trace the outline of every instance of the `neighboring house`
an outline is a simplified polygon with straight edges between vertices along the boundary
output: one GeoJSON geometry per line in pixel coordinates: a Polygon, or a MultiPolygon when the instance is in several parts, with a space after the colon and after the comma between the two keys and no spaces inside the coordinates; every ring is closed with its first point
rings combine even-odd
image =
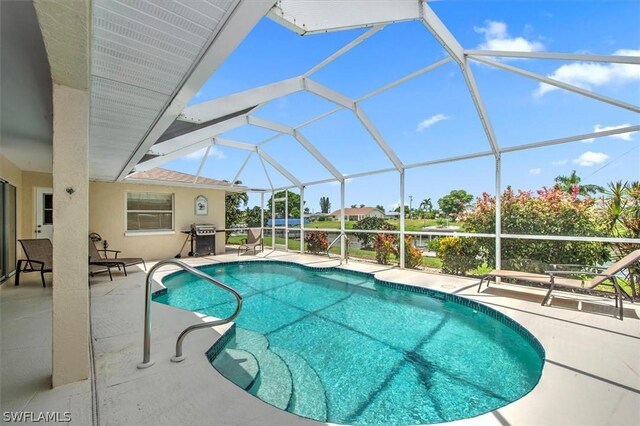
{"type": "Polygon", "coordinates": [[[385,218],[390,219],[399,219],[400,217],[400,212],[392,211],[389,211],[385,212],[385,218]]]}
{"type": "Polygon", "coordinates": [[[306,213],[305,212],[304,217],[309,219],[312,222],[320,220],[332,220],[334,219],[330,214],[326,213],[306,213]],[[322,218],[328,218],[326,219],[320,219],[322,218]]]}
{"type": "MultiPolygon", "coordinates": [[[[346,222],[347,221],[358,221],[363,219],[367,217],[373,217],[384,218],[385,216],[384,212],[374,207],[365,207],[361,208],[344,208],[346,222]]],[[[341,210],[335,210],[330,216],[334,218],[334,220],[340,220],[341,210]]]]}

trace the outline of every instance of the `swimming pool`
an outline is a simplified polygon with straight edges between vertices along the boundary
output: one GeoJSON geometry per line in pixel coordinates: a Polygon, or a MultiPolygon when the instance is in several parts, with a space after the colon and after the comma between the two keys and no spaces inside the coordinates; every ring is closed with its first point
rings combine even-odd
{"type": "MultiPolygon", "coordinates": [[[[475,302],[452,295],[430,290],[408,291],[408,286],[375,280],[372,275],[337,269],[316,269],[283,262],[257,261],[210,265],[200,269],[239,291],[244,297],[243,308],[231,333],[209,351],[213,366],[227,378],[267,403],[307,418],[342,424],[418,424],[442,422],[471,417],[496,409],[522,397],[537,384],[542,370],[544,351],[535,338],[518,324],[499,313],[475,302]]],[[[167,289],[153,296],[155,301],[217,317],[227,317],[236,306],[231,295],[189,274],[179,272],[166,277],[163,282],[167,289]]]]}

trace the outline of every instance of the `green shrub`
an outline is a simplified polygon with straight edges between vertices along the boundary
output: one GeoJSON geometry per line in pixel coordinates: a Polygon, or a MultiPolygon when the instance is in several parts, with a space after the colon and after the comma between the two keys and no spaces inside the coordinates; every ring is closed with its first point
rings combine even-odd
{"type": "Polygon", "coordinates": [[[312,253],[323,253],[327,251],[329,243],[328,242],[328,236],[326,232],[320,231],[310,231],[305,233],[305,237],[304,240],[306,244],[307,250],[312,253]]]}
{"type": "Polygon", "coordinates": [[[442,262],[442,271],[446,273],[458,275],[465,275],[468,270],[478,268],[482,262],[479,258],[480,248],[476,239],[469,238],[445,237],[440,240],[439,247],[437,253],[442,262]]]}
{"type": "Polygon", "coordinates": [[[422,251],[413,245],[413,237],[409,235],[405,237],[405,268],[416,268],[422,264],[422,251]]]}
{"type": "MultiPolygon", "coordinates": [[[[397,228],[385,220],[386,219],[375,217],[367,217],[353,224],[353,229],[370,230],[394,230],[397,228]]],[[[361,243],[363,249],[371,249],[371,244],[375,244],[377,238],[375,234],[363,233],[354,233],[354,235],[361,243]]]]}
{"type": "Polygon", "coordinates": [[[429,251],[436,252],[437,254],[439,247],[440,241],[442,237],[432,237],[428,242],[427,247],[429,251]]]}
{"type": "Polygon", "coordinates": [[[379,234],[375,236],[374,244],[374,248],[376,255],[376,260],[379,264],[388,265],[390,258],[392,254],[397,254],[397,249],[396,249],[393,235],[379,234]]]}
{"type": "Polygon", "coordinates": [[[322,222],[328,221],[331,219],[325,216],[321,216],[317,218],[317,221],[322,222]]]}

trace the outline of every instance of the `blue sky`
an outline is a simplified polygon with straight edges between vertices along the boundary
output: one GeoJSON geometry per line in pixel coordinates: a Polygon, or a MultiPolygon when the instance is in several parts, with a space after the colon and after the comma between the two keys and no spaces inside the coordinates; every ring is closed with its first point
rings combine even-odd
{"type": "MultiPolygon", "coordinates": [[[[429,4],[465,49],[521,50],[569,53],[610,54],[640,56],[640,1],[472,1],[444,1],[429,4]]],[[[360,103],[386,141],[405,164],[416,163],[489,150],[488,143],[458,65],[452,62],[360,103]]],[[[483,64],[473,63],[472,69],[500,146],[507,147],[640,123],[639,114],[566,91],[544,86],[534,80],[483,64]]],[[[193,104],[300,75],[367,30],[360,29],[301,37],[265,17],[190,102],[193,104]]],[[[446,53],[420,22],[407,22],[387,26],[354,49],[311,76],[313,80],[354,99],[446,57],[446,53]]],[[[605,184],[615,180],[640,180],[640,134],[628,134],[504,154],[502,184],[525,190],[551,186],[555,177],[576,170],[585,183],[605,184]]],[[[349,174],[392,167],[386,156],[351,112],[343,110],[299,130],[344,174],[349,174]]],[[[640,105],[640,66],[566,61],[510,59],[503,63],[564,81],[631,104],[640,105]]],[[[405,204],[412,195],[414,208],[426,197],[435,201],[453,189],[464,189],[478,197],[483,191],[495,193],[493,156],[407,170],[405,204]]],[[[335,108],[334,104],[305,91],[274,100],[260,108],[254,115],[294,127],[317,115],[335,108]]],[[[396,172],[349,180],[346,189],[346,204],[384,205],[388,209],[399,203],[399,178],[396,172]]],[[[331,177],[329,173],[290,137],[281,136],[263,145],[266,152],[289,169],[302,183],[331,177]]],[[[203,170],[203,176],[232,181],[248,152],[214,146],[203,170]]],[[[307,186],[304,194],[311,211],[319,210],[319,197],[328,195],[334,208],[339,208],[339,184],[307,186]]],[[[221,137],[257,144],[276,133],[251,126],[245,126],[226,133],[221,137]]],[[[270,187],[258,158],[252,158],[240,178],[248,187],[270,187]]],[[[165,167],[190,173],[197,172],[202,152],[165,165],[165,167]]],[[[266,168],[274,187],[284,186],[290,183],[267,163],[266,168]]],[[[259,196],[251,196],[250,205],[259,204],[259,196]]]]}

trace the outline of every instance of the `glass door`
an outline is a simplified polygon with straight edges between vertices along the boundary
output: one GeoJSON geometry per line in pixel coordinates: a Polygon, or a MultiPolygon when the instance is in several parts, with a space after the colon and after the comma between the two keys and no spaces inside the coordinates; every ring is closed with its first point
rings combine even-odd
{"type": "Polygon", "coordinates": [[[15,270],[16,258],[16,188],[5,181],[0,180],[0,281],[4,280],[15,270]]]}

